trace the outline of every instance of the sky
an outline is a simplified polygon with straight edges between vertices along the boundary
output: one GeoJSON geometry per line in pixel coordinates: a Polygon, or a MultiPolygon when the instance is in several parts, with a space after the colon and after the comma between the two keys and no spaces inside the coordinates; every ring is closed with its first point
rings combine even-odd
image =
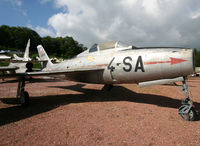
{"type": "Polygon", "coordinates": [[[200,48],[200,0],[0,0],[0,25],[19,26],[23,26],[28,27],[36,31],[41,36],[63,37],[68,36],[72,36],[74,39],[88,47],[95,43],[101,43],[109,41],[118,40],[125,43],[136,46],[170,46],[196,48],[200,48]]]}

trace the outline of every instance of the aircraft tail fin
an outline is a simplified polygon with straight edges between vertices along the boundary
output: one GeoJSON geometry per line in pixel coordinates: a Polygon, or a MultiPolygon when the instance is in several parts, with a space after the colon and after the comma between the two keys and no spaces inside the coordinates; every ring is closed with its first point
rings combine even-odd
{"type": "Polygon", "coordinates": [[[44,60],[46,61],[42,62],[42,67],[43,69],[47,69],[47,71],[50,67],[51,69],[51,66],[53,66],[53,64],[49,58],[47,54],[42,45],[38,45],[37,48],[40,60],[44,60]]]}
{"type": "Polygon", "coordinates": [[[24,59],[28,60],[29,58],[29,54],[30,42],[30,38],[27,43],[27,44],[24,55],[24,59]]]}

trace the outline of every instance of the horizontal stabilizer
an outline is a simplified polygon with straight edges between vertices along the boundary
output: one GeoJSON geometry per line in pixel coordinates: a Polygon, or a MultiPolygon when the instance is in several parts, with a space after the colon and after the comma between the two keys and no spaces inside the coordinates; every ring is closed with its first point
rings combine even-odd
{"type": "Polygon", "coordinates": [[[19,57],[15,54],[13,54],[13,60],[23,60],[23,58],[19,57]]]}
{"type": "Polygon", "coordinates": [[[159,85],[171,83],[182,81],[185,79],[182,77],[177,77],[179,78],[166,79],[156,80],[144,82],[140,82],[139,85],[140,87],[144,87],[156,85],[159,85]]]}

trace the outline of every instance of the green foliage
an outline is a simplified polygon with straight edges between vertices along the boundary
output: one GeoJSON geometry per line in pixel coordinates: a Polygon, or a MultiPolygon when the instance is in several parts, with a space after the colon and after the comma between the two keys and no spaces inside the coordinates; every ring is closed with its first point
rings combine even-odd
{"type": "Polygon", "coordinates": [[[47,54],[52,55],[57,57],[66,58],[71,58],[76,55],[87,49],[88,48],[86,48],[82,46],[84,45],[80,44],[71,37],[67,37],[61,38],[63,37],[52,38],[49,36],[42,38],[42,44],[45,49],[47,53],[47,54]]]}
{"type": "Polygon", "coordinates": [[[42,69],[41,63],[33,63],[33,69],[42,69]]]}
{"type": "Polygon", "coordinates": [[[196,67],[200,67],[200,51],[199,51],[196,49],[194,49],[195,57],[195,63],[196,67]]]}
{"type": "MultiPolygon", "coordinates": [[[[3,26],[0,26],[0,50],[19,50],[24,52],[28,40],[30,37],[31,42],[30,47],[30,57],[32,53],[37,53],[37,48],[36,50],[37,45],[42,44],[49,56],[61,57],[62,58],[67,59],[65,58],[70,58],[78,54],[87,49],[87,48],[80,44],[71,37],[66,37],[62,38],[62,37],[53,38],[49,36],[41,38],[35,31],[30,29],[31,28],[23,27],[10,27],[5,25],[1,25],[3,26]]],[[[34,57],[37,55],[33,55],[34,57]]]]}
{"type": "Polygon", "coordinates": [[[31,39],[30,52],[34,52],[36,51],[35,49],[38,44],[41,44],[41,37],[34,31],[26,27],[11,27],[4,25],[2,26],[0,26],[0,49],[4,49],[17,50],[24,51],[25,48],[28,40],[29,38],[31,39]]]}
{"type": "Polygon", "coordinates": [[[8,66],[9,64],[9,62],[0,62],[0,66],[8,66]]]}

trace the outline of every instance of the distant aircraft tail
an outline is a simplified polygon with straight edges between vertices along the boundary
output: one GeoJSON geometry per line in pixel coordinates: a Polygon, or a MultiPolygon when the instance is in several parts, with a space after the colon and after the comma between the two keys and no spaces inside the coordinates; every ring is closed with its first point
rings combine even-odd
{"type": "Polygon", "coordinates": [[[53,64],[49,58],[47,54],[42,45],[38,45],[37,48],[40,60],[44,60],[46,61],[42,62],[42,69],[49,70],[50,70],[53,65],[53,64]]]}
{"type": "Polygon", "coordinates": [[[26,47],[24,55],[24,59],[29,60],[30,58],[29,57],[29,53],[30,43],[30,39],[29,39],[26,47]]]}
{"type": "Polygon", "coordinates": [[[24,61],[30,61],[31,59],[29,57],[29,53],[30,43],[30,39],[29,39],[24,53],[24,57],[23,58],[18,56],[15,54],[13,54],[13,60],[24,61]]]}

